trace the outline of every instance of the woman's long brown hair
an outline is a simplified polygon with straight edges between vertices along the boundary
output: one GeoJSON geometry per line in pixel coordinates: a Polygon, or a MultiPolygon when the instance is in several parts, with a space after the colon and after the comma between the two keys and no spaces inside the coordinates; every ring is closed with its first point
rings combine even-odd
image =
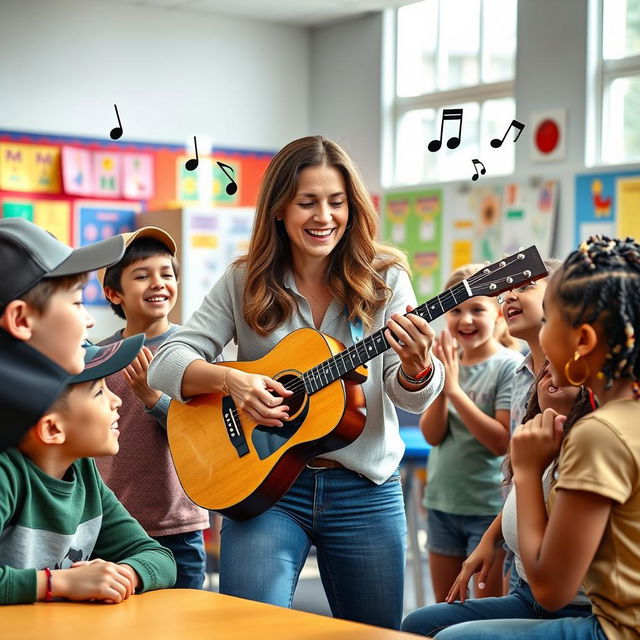
{"type": "Polygon", "coordinates": [[[308,167],[325,165],[337,169],[344,179],[349,209],[347,230],[331,254],[325,282],[333,297],[346,306],[350,321],[359,318],[367,329],[372,329],[374,315],[392,295],[381,274],[392,265],[397,265],[409,272],[405,255],[400,250],[375,241],[378,225],[378,214],[354,163],[339,145],[321,136],[310,136],[293,141],[276,154],[268,166],[260,190],[253,229],[247,254],[233,264],[246,266],[243,312],[245,320],[257,334],[266,335],[284,323],[296,310],[296,300],[283,284],[285,272],[292,267],[290,247],[283,223],[276,220],[295,196],[300,172],[308,167]]]}

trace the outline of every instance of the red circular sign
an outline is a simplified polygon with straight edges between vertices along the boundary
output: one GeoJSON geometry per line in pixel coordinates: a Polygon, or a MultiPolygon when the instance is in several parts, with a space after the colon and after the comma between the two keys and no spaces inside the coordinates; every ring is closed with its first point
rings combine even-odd
{"type": "Polygon", "coordinates": [[[557,147],[560,137],[559,127],[555,121],[550,119],[544,119],[538,126],[535,133],[535,143],[540,152],[545,153],[550,153],[557,147]]]}

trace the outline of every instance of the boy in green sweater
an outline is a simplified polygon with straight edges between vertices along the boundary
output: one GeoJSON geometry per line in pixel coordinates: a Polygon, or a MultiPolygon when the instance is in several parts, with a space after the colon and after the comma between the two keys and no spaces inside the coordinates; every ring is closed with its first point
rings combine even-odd
{"type": "Polygon", "coordinates": [[[126,367],[140,351],[144,336],[138,335],[106,347],[89,346],[86,350],[84,371],[71,379],[72,383],[28,432],[17,447],[0,454],[0,604],[14,604],[61,598],[78,601],[91,600],[117,604],[134,593],[172,586],[176,577],[176,567],[171,552],[149,537],[101,480],[91,456],[114,455],[118,450],[118,410],[122,401],[106,387],[104,378],[126,367]]]}

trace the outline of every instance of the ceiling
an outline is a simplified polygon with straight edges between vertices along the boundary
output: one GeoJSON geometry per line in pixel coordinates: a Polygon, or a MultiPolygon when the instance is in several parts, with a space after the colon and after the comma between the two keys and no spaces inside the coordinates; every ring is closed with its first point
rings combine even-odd
{"type": "Polygon", "coordinates": [[[330,23],[364,14],[407,4],[416,0],[99,0],[100,2],[114,4],[126,4],[164,9],[172,11],[221,14],[249,19],[277,22],[307,27],[330,23]]]}

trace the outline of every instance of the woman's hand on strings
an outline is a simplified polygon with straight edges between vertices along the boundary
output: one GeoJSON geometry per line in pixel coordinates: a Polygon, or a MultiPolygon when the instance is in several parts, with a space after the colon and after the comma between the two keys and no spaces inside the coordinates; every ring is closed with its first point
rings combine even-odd
{"type": "Polygon", "coordinates": [[[406,305],[407,315],[393,314],[387,323],[387,329],[384,333],[388,343],[401,359],[403,371],[410,376],[415,377],[431,364],[430,353],[435,333],[426,320],[415,313],[411,313],[414,309],[411,305],[406,305]]]}
{"type": "Polygon", "coordinates": [[[229,369],[226,380],[228,388],[237,408],[248,414],[256,423],[267,426],[281,427],[289,417],[289,408],[284,402],[285,398],[292,395],[293,391],[287,390],[282,384],[267,376],[247,373],[236,369],[229,369]]]}

